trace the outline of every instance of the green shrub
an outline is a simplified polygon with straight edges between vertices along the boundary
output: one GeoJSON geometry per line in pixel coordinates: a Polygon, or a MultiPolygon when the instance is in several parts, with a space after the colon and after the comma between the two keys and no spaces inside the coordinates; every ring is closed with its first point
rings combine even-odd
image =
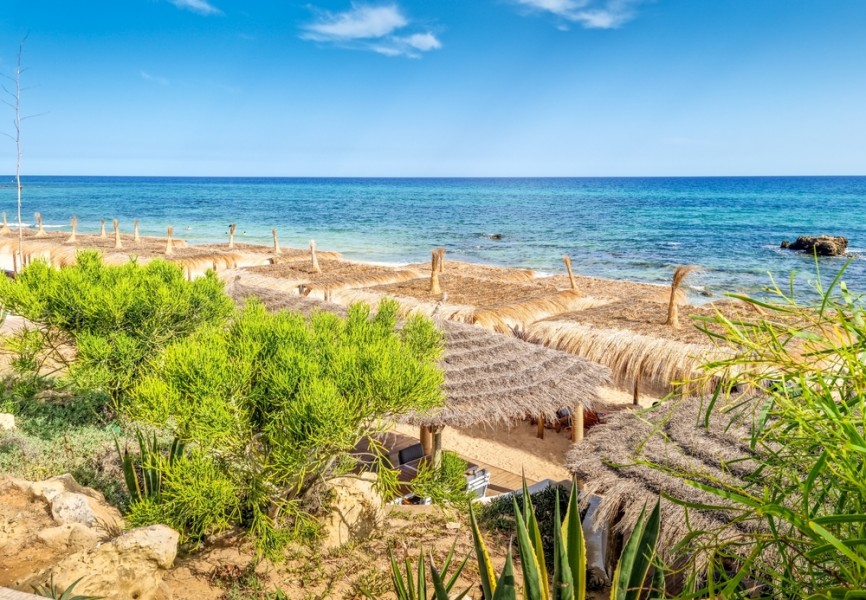
{"type": "Polygon", "coordinates": [[[104,390],[117,404],[135,382],[146,362],[167,344],[189,335],[204,325],[217,325],[225,322],[233,310],[233,303],[223,292],[223,285],[212,272],[189,283],[179,266],[157,259],[143,266],[134,261],[120,266],[106,266],[96,251],[79,252],[75,266],[57,270],[39,260],[25,268],[14,281],[0,279],[0,302],[9,310],[44,327],[24,332],[15,344],[18,356],[15,365],[18,370],[34,372],[47,367],[69,367],[68,378],[80,388],[104,390]],[[73,344],[75,354],[63,350],[64,344],[73,344]]]}
{"type": "Polygon", "coordinates": [[[442,455],[441,467],[437,470],[432,463],[425,460],[420,462],[416,478],[411,483],[412,492],[417,496],[423,498],[431,498],[434,504],[458,503],[467,501],[469,495],[466,489],[466,471],[469,464],[453,452],[444,451],[442,455]]]}
{"type": "Polygon", "coordinates": [[[275,553],[288,537],[309,531],[313,507],[305,495],[319,481],[346,473],[357,466],[350,453],[361,439],[383,431],[381,419],[415,410],[431,409],[441,404],[443,376],[436,363],[441,353],[441,337],[431,322],[419,317],[411,318],[396,330],[396,302],[382,302],[373,318],[367,305],[350,306],[346,320],[329,313],[315,313],[309,320],[293,312],[268,313],[261,303],[251,298],[226,329],[213,327],[170,345],[150,363],[147,375],[133,388],[127,410],[129,417],[152,425],[168,427],[180,440],[199,451],[196,467],[208,476],[191,477],[167,470],[161,502],[189,518],[182,523],[190,537],[207,532],[208,528],[231,521],[247,526],[263,552],[275,553]],[[209,495],[219,496],[215,509],[204,504],[209,495]],[[217,513],[209,525],[203,526],[211,509],[217,513]],[[240,503],[236,506],[227,501],[231,495],[240,503]]]}

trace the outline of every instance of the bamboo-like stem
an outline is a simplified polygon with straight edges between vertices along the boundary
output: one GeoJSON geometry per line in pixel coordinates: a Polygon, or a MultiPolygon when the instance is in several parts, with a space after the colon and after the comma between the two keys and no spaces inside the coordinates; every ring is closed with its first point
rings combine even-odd
{"type": "Polygon", "coordinates": [[[432,435],[429,427],[424,425],[420,426],[420,427],[420,433],[419,437],[422,447],[422,451],[425,457],[432,457],[432,435]]]}
{"type": "Polygon", "coordinates": [[[34,216],[37,223],[37,231],[34,237],[45,237],[46,233],[44,230],[43,222],[43,218],[40,212],[35,212],[34,216]]]}
{"type": "Polygon", "coordinates": [[[134,243],[138,244],[140,243],[139,224],[139,220],[135,218],[133,228],[133,239],[134,243]]]}
{"type": "Polygon", "coordinates": [[[317,258],[316,247],[316,243],[314,240],[310,240],[310,250],[312,266],[313,271],[317,273],[321,273],[322,271],[317,258]]]}
{"type": "Polygon", "coordinates": [[[281,250],[279,245],[278,236],[276,228],[272,228],[273,242],[273,253],[277,255],[281,254],[281,250]]]}
{"type": "Polygon", "coordinates": [[[168,225],[167,234],[167,242],[166,247],[165,254],[169,256],[174,254],[173,239],[173,227],[168,225]]]}
{"type": "Polygon", "coordinates": [[[440,273],[444,272],[445,256],[446,251],[444,247],[439,247],[438,252],[438,263],[439,269],[438,269],[440,273]]]}
{"type": "Polygon", "coordinates": [[[114,239],[114,249],[122,249],[122,244],[121,237],[119,227],[119,219],[113,219],[114,239]]]}
{"type": "Polygon", "coordinates": [[[576,290],[576,283],[572,269],[570,258],[567,256],[562,256],[567,270],[570,283],[570,287],[572,290],[576,290]]]}
{"type": "Polygon", "coordinates": [[[439,279],[439,255],[437,251],[433,249],[432,256],[431,274],[430,289],[430,293],[433,294],[438,295],[442,293],[439,279]]]}
{"type": "Polygon", "coordinates": [[[584,440],[584,407],[581,405],[576,407],[572,414],[572,442],[578,442],[584,440]]]}
{"type": "Polygon", "coordinates": [[[107,239],[106,226],[106,221],[103,217],[103,219],[101,219],[101,223],[100,238],[102,238],[107,239]]]}
{"type": "Polygon", "coordinates": [[[0,227],[0,235],[8,235],[12,233],[8,225],[7,216],[7,212],[3,210],[2,215],[2,227],[0,227]]]}
{"type": "Polygon", "coordinates": [[[442,462],[442,426],[435,426],[431,428],[432,440],[433,468],[437,471],[441,468],[442,462]]]}
{"type": "Polygon", "coordinates": [[[640,385],[641,379],[640,372],[638,372],[635,377],[633,391],[633,406],[639,406],[640,385]]]}
{"type": "Polygon", "coordinates": [[[77,243],[77,227],[78,221],[77,217],[73,215],[70,220],[71,232],[71,236],[67,239],[67,243],[77,243]]]}
{"type": "Polygon", "coordinates": [[[229,241],[228,246],[230,249],[234,248],[234,237],[236,229],[236,224],[230,224],[229,227],[229,241]]]}
{"type": "Polygon", "coordinates": [[[544,439],[545,419],[543,415],[538,415],[537,420],[536,427],[537,425],[536,437],[539,439],[544,439]]]}

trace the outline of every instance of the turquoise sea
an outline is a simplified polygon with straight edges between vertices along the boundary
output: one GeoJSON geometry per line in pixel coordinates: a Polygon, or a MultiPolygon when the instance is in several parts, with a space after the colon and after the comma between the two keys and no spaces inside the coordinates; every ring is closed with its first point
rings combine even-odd
{"type": "MultiPolygon", "coordinates": [[[[453,259],[532,268],[544,272],[564,272],[561,257],[569,254],[578,273],[658,283],[668,282],[675,264],[699,264],[705,271],[689,278],[692,291],[716,295],[730,291],[756,291],[769,282],[768,272],[786,283],[792,270],[797,270],[799,285],[804,290],[816,279],[814,259],[778,249],[780,241],[805,234],[843,235],[849,238],[852,255],[866,254],[866,177],[427,179],[178,178],[145,177],[23,177],[24,214],[31,223],[33,211],[41,211],[47,224],[67,229],[71,214],[79,216],[80,231],[98,231],[100,218],[119,218],[123,229],[131,230],[133,218],[140,218],[143,234],[163,234],[167,225],[192,243],[226,240],[228,223],[237,223],[241,241],[269,243],[271,227],[277,227],[282,245],[303,246],[315,238],[320,248],[342,251],[346,258],[393,263],[427,260],[431,246],[444,245],[453,259]]],[[[854,258],[845,278],[852,289],[866,292],[866,261],[854,258]]],[[[11,177],[0,178],[0,209],[14,214],[16,199],[11,177]]],[[[845,264],[845,259],[821,259],[822,272],[832,274],[845,264]]]]}

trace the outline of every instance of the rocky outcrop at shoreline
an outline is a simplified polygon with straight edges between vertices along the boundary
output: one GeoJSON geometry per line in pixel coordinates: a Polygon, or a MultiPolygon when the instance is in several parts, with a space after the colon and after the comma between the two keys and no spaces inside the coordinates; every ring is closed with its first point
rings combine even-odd
{"type": "Polygon", "coordinates": [[[845,255],[848,244],[847,238],[840,236],[830,236],[823,235],[819,236],[800,236],[794,242],[782,241],[781,248],[822,256],[841,256],[845,255]]]}

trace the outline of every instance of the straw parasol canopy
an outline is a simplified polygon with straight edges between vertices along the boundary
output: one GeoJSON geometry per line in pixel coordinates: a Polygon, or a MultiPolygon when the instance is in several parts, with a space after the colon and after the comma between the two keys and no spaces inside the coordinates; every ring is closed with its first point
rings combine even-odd
{"type": "MultiPolygon", "coordinates": [[[[626,534],[633,529],[645,505],[652,506],[661,495],[688,502],[724,506],[722,499],[688,484],[685,480],[669,473],[685,473],[694,480],[705,483],[743,485],[743,479],[755,469],[754,454],[748,444],[750,420],[745,416],[733,421],[731,416],[713,412],[705,423],[706,404],[703,400],[689,399],[669,403],[644,411],[622,411],[610,417],[608,421],[591,429],[583,443],[572,448],[567,457],[567,467],[583,485],[582,499],[586,504],[593,494],[601,497],[595,525],[610,524],[615,532],[626,534]]],[[[659,548],[669,550],[688,533],[685,509],[674,502],[666,501],[662,503],[662,528],[659,548]]],[[[689,509],[688,520],[692,529],[714,530],[730,522],[731,514],[723,510],[706,511],[689,509]]]]}
{"type": "MultiPolygon", "coordinates": [[[[429,414],[407,414],[401,421],[428,427],[489,425],[494,426],[530,415],[554,419],[559,409],[580,407],[591,409],[599,402],[598,387],[609,383],[609,370],[602,366],[571,355],[525,342],[515,337],[493,333],[477,327],[449,321],[437,321],[443,333],[445,350],[442,365],[445,375],[445,406],[429,414]]],[[[237,279],[229,285],[227,292],[237,301],[255,295],[271,310],[289,309],[308,314],[315,310],[324,310],[344,315],[346,308],[307,297],[293,296],[273,290],[244,285],[237,279]]]]}

